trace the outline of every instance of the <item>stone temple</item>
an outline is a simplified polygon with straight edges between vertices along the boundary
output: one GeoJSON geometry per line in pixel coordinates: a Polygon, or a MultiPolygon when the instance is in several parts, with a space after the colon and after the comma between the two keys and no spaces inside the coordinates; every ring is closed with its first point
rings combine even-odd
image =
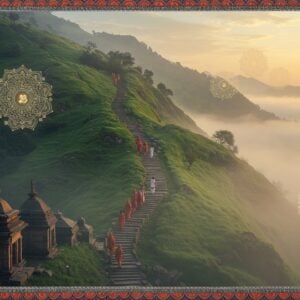
{"type": "Polygon", "coordinates": [[[31,190],[26,201],[21,206],[20,211],[12,208],[8,202],[0,198],[0,285],[19,286],[25,284],[28,279],[36,270],[34,267],[25,267],[25,262],[24,258],[33,258],[31,262],[55,256],[57,252],[57,244],[62,245],[72,246],[78,243],[89,243],[95,246],[95,240],[92,226],[86,224],[85,219],[81,218],[76,222],[66,217],[60,212],[55,215],[42,198],[37,192],[34,183],[31,181],[31,190]]]}
{"type": "Polygon", "coordinates": [[[22,247],[23,238],[22,234],[27,225],[25,222],[20,219],[19,210],[13,209],[4,199],[0,199],[0,283],[10,285],[23,285],[31,275],[34,269],[32,268],[24,268],[23,250],[22,252],[23,246],[22,247]]]}
{"type": "Polygon", "coordinates": [[[56,246],[56,224],[57,220],[51,209],[47,205],[45,202],[38,194],[32,181],[31,184],[31,190],[28,199],[22,204],[21,209],[21,217],[28,225],[24,230],[23,234],[24,238],[24,243],[23,247],[24,251],[24,255],[30,257],[40,257],[51,256],[55,255],[57,249],[56,246]]]}
{"type": "Polygon", "coordinates": [[[57,219],[56,228],[56,235],[57,243],[60,245],[67,245],[72,246],[78,243],[78,238],[77,240],[78,232],[79,228],[76,222],[71,219],[68,218],[63,215],[62,212],[58,211],[55,215],[57,219]]]}

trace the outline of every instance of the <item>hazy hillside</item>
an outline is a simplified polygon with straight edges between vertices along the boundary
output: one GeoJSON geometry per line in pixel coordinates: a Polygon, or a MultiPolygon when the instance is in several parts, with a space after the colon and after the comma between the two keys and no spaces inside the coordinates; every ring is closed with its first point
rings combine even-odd
{"type": "Polygon", "coordinates": [[[300,95],[300,87],[298,86],[292,86],[288,85],[286,86],[276,87],[269,85],[266,84],[256,79],[239,75],[234,77],[230,79],[230,82],[236,86],[242,93],[249,95],[260,95],[264,96],[283,97],[299,97],[300,95]]]}
{"type": "Polygon", "coordinates": [[[145,105],[139,106],[140,100],[137,96],[142,88],[140,79],[132,74],[127,74],[128,87],[127,108],[133,117],[138,118],[146,134],[157,138],[163,151],[163,161],[169,176],[170,197],[164,201],[143,232],[139,250],[139,254],[146,265],[146,271],[153,279],[153,284],[157,284],[156,279],[162,277],[160,285],[180,284],[199,285],[199,279],[202,285],[257,285],[280,284],[295,282],[288,268],[293,269],[297,274],[298,250],[300,246],[300,238],[295,240],[300,223],[299,217],[293,207],[289,205],[277,189],[263,176],[245,162],[237,159],[230,152],[205,138],[172,125],[162,127],[157,125],[157,119],[147,112],[151,100],[146,88],[143,99],[145,105]],[[179,276],[175,281],[170,280],[175,273],[179,276]],[[166,268],[169,273],[161,272],[161,267],[166,268]]]}
{"type": "Polygon", "coordinates": [[[171,62],[152,50],[150,46],[138,41],[135,37],[109,34],[104,32],[100,33],[89,34],[83,30],[77,25],[54,16],[48,13],[39,13],[25,14],[24,19],[44,29],[71,39],[74,41],[84,45],[89,41],[95,42],[99,49],[104,52],[108,52],[112,50],[118,50],[122,52],[128,51],[135,57],[137,65],[152,70],[155,74],[154,78],[156,83],[163,82],[173,90],[175,103],[188,112],[203,114],[212,114],[227,119],[231,119],[251,116],[260,120],[275,119],[275,115],[261,109],[250,101],[243,95],[238,93],[230,99],[223,101],[214,97],[210,91],[210,78],[206,72],[201,73],[183,66],[178,63],[171,62]]]}
{"type": "MultiPolygon", "coordinates": [[[[146,135],[157,138],[162,150],[161,157],[169,179],[170,197],[163,202],[143,232],[139,250],[139,254],[150,276],[157,275],[156,265],[165,267],[168,271],[177,270],[181,274],[173,284],[200,285],[274,285],[283,284],[292,285],[300,282],[292,273],[299,270],[300,237],[298,233],[300,222],[295,211],[269,181],[226,149],[204,137],[177,126],[193,127],[194,123],[144,79],[137,69],[124,70],[127,93],[124,105],[133,119],[140,124],[146,135]]],[[[96,69],[82,64],[80,58],[85,50],[81,46],[56,36],[4,20],[0,20],[0,74],[6,68],[13,68],[23,64],[35,70],[42,70],[47,80],[54,86],[54,112],[34,131],[12,132],[0,122],[0,180],[1,196],[17,207],[24,201],[32,178],[37,182],[37,189],[54,210],[60,209],[68,216],[74,218],[83,216],[94,226],[97,233],[104,233],[134,188],[143,181],[143,167],[140,159],[134,150],[134,138],[124,125],[120,123],[112,109],[112,103],[116,90],[111,81],[111,74],[105,67],[96,69]]],[[[51,284],[94,284],[96,275],[99,283],[105,284],[104,274],[98,271],[103,268],[102,259],[97,257],[94,252],[83,248],[76,248],[64,253],[48,267],[56,269],[56,276],[51,280],[51,284]],[[98,266],[90,271],[91,280],[80,278],[80,268],[85,264],[98,266]],[[59,271],[66,262],[76,269],[76,280],[59,271]]],[[[103,53],[95,53],[105,62],[107,58],[103,53]]],[[[40,285],[46,281],[34,279],[40,285]]]]}

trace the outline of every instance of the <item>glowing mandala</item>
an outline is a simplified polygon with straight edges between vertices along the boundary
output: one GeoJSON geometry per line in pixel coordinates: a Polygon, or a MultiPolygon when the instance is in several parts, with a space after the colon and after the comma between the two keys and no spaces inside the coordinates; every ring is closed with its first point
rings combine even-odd
{"type": "Polygon", "coordinates": [[[212,78],[210,82],[210,91],[213,96],[221,100],[231,99],[234,95],[238,93],[238,91],[231,85],[220,77],[215,77],[217,78],[212,78]]]}
{"type": "Polygon", "coordinates": [[[52,88],[44,79],[41,72],[31,70],[22,65],[19,69],[5,70],[3,78],[0,82],[0,117],[5,119],[4,124],[9,126],[12,131],[19,129],[24,129],[26,128],[34,130],[40,120],[41,122],[46,116],[52,112],[52,88]]]}

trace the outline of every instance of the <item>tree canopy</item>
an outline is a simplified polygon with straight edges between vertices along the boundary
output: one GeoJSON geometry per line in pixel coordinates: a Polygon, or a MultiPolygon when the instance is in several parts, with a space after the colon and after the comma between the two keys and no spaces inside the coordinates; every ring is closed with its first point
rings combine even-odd
{"type": "Polygon", "coordinates": [[[171,89],[167,88],[165,84],[161,83],[160,82],[157,86],[157,88],[164,96],[168,97],[173,95],[173,91],[171,89]]]}
{"type": "Polygon", "coordinates": [[[153,76],[154,74],[151,70],[145,69],[143,75],[144,78],[148,83],[153,84],[154,80],[153,82],[153,76]]]}
{"type": "Polygon", "coordinates": [[[222,145],[226,146],[229,149],[236,153],[238,152],[238,148],[235,144],[235,141],[233,133],[227,130],[219,130],[214,133],[213,137],[215,140],[217,142],[222,145]]]}

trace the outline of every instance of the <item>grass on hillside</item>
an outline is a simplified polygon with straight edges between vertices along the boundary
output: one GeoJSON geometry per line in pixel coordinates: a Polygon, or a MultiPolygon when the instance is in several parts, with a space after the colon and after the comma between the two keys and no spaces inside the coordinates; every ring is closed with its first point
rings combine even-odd
{"type": "Polygon", "coordinates": [[[112,218],[116,217],[134,188],[143,181],[143,167],[140,159],[134,151],[134,140],[127,128],[118,120],[111,107],[116,91],[111,79],[111,74],[82,65],[79,61],[84,49],[78,45],[48,33],[32,29],[20,24],[12,24],[7,21],[0,20],[0,74],[6,69],[16,68],[22,64],[34,70],[42,70],[43,74],[48,82],[53,85],[53,107],[54,113],[50,114],[43,123],[39,124],[34,132],[28,130],[13,132],[1,122],[0,129],[0,141],[2,146],[0,153],[0,187],[2,191],[2,197],[6,198],[12,205],[18,207],[27,197],[30,180],[35,180],[38,191],[52,209],[64,212],[66,216],[76,219],[82,216],[86,218],[87,222],[94,226],[97,233],[104,233],[111,224],[112,218]],[[17,44],[20,50],[10,57],[6,50],[17,44]]]}
{"type": "MultiPolygon", "coordinates": [[[[33,275],[27,283],[28,286],[62,286],[60,285],[69,286],[100,286],[108,284],[108,277],[105,270],[105,265],[103,256],[88,244],[81,244],[71,247],[60,247],[58,255],[54,259],[49,259],[41,265],[42,268],[52,273],[52,277],[46,274],[33,275]]],[[[33,262],[28,261],[28,265],[33,262]]]]}
{"type": "Polygon", "coordinates": [[[128,80],[129,91],[126,104],[132,115],[139,119],[145,133],[159,141],[162,152],[163,163],[168,173],[170,193],[170,197],[162,202],[151,219],[148,225],[144,227],[138,249],[138,253],[142,260],[148,274],[152,279],[152,284],[159,284],[156,279],[162,277],[160,284],[170,283],[172,272],[179,274],[172,284],[195,285],[255,285],[288,284],[294,283],[294,276],[264,234],[262,228],[252,216],[248,208],[251,204],[249,190],[255,189],[256,197],[266,198],[279,197],[273,186],[264,178],[247,165],[243,165],[230,151],[206,138],[173,125],[166,125],[159,121],[151,93],[147,94],[147,89],[141,101],[139,95],[142,83],[140,79],[133,80],[129,75],[128,80]],[[158,267],[165,267],[170,273],[163,276],[160,272],[158,267]],[[241,179],[237,188],[236,179],[234,173],[241,174],[241,179]],[[148,103],[144,107],[143,102],[148,103]]]}

